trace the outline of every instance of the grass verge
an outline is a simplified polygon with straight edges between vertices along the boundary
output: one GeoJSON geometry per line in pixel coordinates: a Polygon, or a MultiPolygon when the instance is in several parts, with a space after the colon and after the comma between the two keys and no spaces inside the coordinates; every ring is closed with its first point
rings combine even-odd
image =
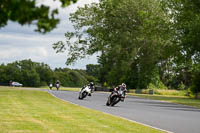
{"type": "Polygon", "coordinates": [[[184,96],[172,96],[156,95],[142,94],[138,94],[130,93],[128,94],[131,95],[141,97],[146,99],[150,99],[164,101],[173,103],[182,104],[198,108],[200,108],[200,99],[195,99],[184,96]]]}
{"type": "MultiPolygon", "coordinates": [[[[75,87],[62,87],[62,85],[59,89],[59,90],[72,91],[80,91],[81,88],[75,87]]],[[[44,86],[39,88],[43,89],[49,89],[49,87],[47,86],[44,86]]],[[[51,89],[56,90],[56,88],[54,87],[51,89]]]]}
{"type": "Polygon", "coordinates": [[[14,133],[18,132],[23,133],[44,133],[42,132],[49,133],[112,133],[110,132],[119,133],[161,133],[162,131],[157,130],[141,125],[116,117],[96,111],[68,103],[55,98],[46,92],[34,90],[26,90],[6,87],[0,87],[0,132],[7,133],[14,133]]]}

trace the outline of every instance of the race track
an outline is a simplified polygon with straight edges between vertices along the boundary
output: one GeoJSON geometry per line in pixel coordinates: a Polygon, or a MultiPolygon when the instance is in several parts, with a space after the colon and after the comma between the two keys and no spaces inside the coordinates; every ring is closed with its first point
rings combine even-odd
{"type": "Polygon", "coordinates": [[[193,108],[188,106],[181,105],[164,102],[153,100],[148,100],[132,96],[128,96],[125,100],[125,102],[121,102],[116,105],[117,106],[111,107],[107,107],[105,104],[109,95],[109,93],[102,93],[94,92],[92,96],[87,98],[83,100],[79,100],[78,97],[78,93],[80,92],[64,91],[58,91],[52,90],[48,92],[50,93],[54,96],[63,100],[89,108],[107,113],[125,118],[134,121],[148,125],[157,128],[171,132],[178,133],[200,133],[200,125],[199,127],[200,120],[200,109],[193,108]]]}

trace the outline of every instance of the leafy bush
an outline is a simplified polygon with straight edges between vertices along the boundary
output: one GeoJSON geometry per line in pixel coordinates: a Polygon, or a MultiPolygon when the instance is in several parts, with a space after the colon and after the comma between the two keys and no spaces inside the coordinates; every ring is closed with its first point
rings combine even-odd
{"type": "Polygon", "coordinates": [[[148,86],[148,89],[154,89],[152,90],[156,89],[160,89],[167,90],[168,89],[161,81],[156,85],[155,85],[152,83],[151,82],[148,86]]]}
{"type": "Polygon", "coordinates": [[[186,96],[193,97],[194,97],[193,93],[191,89],[192,88],[188,88],[186,94],[186,96]]]}
{"type": "MultiPolygon", "coordinates": [[[[154,89],[153,90],[154,94],[160,95],[173,96],[185,96],[189,93],[187,91],[183,90],[168,90],[158,89],[154,89]]],[[[149,91],[153,89],[151,89],[142,89],[140,90],[141,94],[149,94],[149,91]]],[[[131,89],[130,93],[136,93],[136,90],[131,89]]]]}
{"type": "Polygon", "coordinates": [[[43,80],[40,84],[40,86],[48,86],[48,84],[44,81],[43,80]]]}
{"type": "Polygon", "coordinates": [[[185,88],[185,86],[182,81],[178,86],[178,90],[184,90],[185,88]]]}
{"type": "Polygon", "coordinates": [[[169,95],[178,96],[185,96],[187,92],[185,91],[171,90],[162,90],[156,89],[158,90],[154,90],[154,93],[160,95],[168,95],[171,96],[169,95]]]}

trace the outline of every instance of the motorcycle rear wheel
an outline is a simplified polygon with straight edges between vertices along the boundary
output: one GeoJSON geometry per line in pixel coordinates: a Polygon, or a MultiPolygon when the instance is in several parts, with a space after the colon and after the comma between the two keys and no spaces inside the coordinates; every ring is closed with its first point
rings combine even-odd
{"type": "Polygon", "coordinates": [[[120,100],[120,98],[116,97],[115,97],[112,102],[111,105],[112,106],[116,105],[120,100]]]}

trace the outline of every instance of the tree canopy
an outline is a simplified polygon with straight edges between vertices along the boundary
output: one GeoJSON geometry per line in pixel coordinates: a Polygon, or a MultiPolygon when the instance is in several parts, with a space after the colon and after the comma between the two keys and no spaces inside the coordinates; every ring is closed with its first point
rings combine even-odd
{"type": "MultiPolygon", "coordinates": [[[[36,6],[36,0],[1,0],[0,11],[0,28],[6,26],[9,20],[12,21],[16,22],[22,25],[27,24],[34,24],[36,23],[37,27],[38,28],[34,30],[41,33],[51,32],[50,31],[54,29],[59,22],[59,19],[54,16],[57,14],[58,14],[58,9],[50,10],[50,7],[45,5],[36,6]]],[[[65,7],[77,1],[78,0],[58,0],[56,1],[60,1],[62,5],[62,7],[65,7]]]]}
{"type": "MultiPolygon", "coordinates": [[[[65,35],[67,39],[67,44],[70,48],[69,57],[66,64],[73,62],[79,58],[83,58],[87,55],[95,54],[93,53],[97,52],[101,52],[101,56],[99,58],[99,63],[103,66],[102,72],[102,76],[111,84],[116,84],[117,82],[127,80],[126,75],[134,69],[138,71],[144,71],[145,75],[151,76],[149,69],[154,69],[155,64],[158,63],[162,55],[163,51],[168,43],[167,35],[168,31],[167,23],[169,23],[169,19],[166,15],[162,10],[157,1],[153,0],[144,0],[140,1],[132,0],[119,1],[111,0],[113,1],[102,0],[100,3],[96,4],[87,5],[83,8],[79,8],[75,13],[71,15],[70,19],[74,24],[75,32],[67,32],[65,35]],[[71,41],[75,39],[75,43],[71,41]],[[148,67],[144,67],[148,65],[148,67]]],[[[61,41],[53,45],[58,50],[64,45],[61,41]]],[[[140,81],[133,87],[139,87],[140,81]]],[[[144,75],[140,75],[142,80],[144,75]]],[[[144,82],[149,82],[151,78],[146,81],[144,82]]]]}
{"type": "Polygon", "coordinates": [[[58,79],[60,81],[62,86],[71,87],[81,87],[90,82],[91,81],[96,81],[96,78],[86,72],[86,70],[82,70],[65,68],[55,68],[55,70],[53,70],[46,64],[42,63],[34,62],[29,59],[27,60],[15,61],[15,62],[7,64],[8,65],[2,64],[0,66],[0,85],[8,85],[10,81],[14,81],[19,82],[23,84],[23,86],[33,87],[46,86],[50,84],[50,83],[55,84],[58,79]]]}

